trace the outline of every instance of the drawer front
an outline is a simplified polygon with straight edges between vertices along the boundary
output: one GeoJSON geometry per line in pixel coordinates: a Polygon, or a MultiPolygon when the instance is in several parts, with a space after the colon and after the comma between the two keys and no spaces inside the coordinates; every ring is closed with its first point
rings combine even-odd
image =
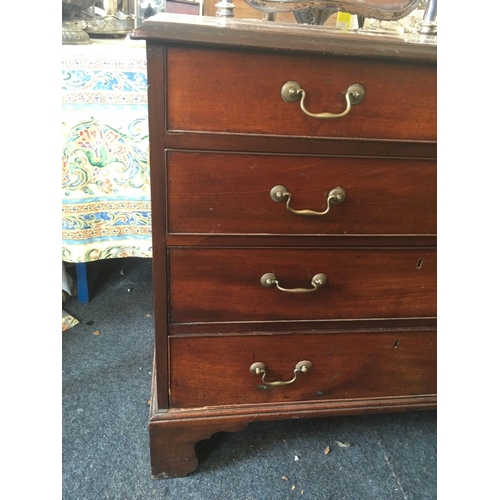
{"type": "Polygon", "coordinates": [[[240,52],[228,50],[169,47],[167,59],[167,95],[168,107],[167,130],[220,132],[322,137],[386,139],[436,141],[436,65],[404,63],[354,59],[255,52],[240,52]],[[352,107],[351,111],[341,118],[321,119],[308,116],[300,109],[299,101],[288,103],[281,97],[282,86],[289,81],[296,81],[306,93],[305,108],[312,113],[328,112],[338,114],[346,110],[346,91],[353,84],[362,84],[366,93],[362,102],[352,107]]]}
{"type": "Polygon", "coordinates": [[[171,406],[179,408],[190,408],[208,406],[303,401],[361,399],[401,396],[432,395],[436,393],[436,331],[402,332],[297,335],[289,334],[277,335],[170,338],[171,382],[171,406]],[[300,372],[293,383],[281,386],[273,386],[269,382],[293,380],[295,366],[302,361],[308,361],[313,365],[307,373],[300,372]],[[262,382],[262,375],[253,374],[249,367],[258,361],[265,365],[266,373],[262,382]]]}
{"type": "Polygon", "coordinates": [[[414,249],[309,249],[263,248],[247,249],[225,248],[170,248],[169,253],[169,318],[172,323],[213,322],[345,319],[436,317],[436,251],[430,248],[414,249]],[[280,287],[287,289],[301,288],[315,291],[303,293],[292,293],[279,290],[274,282],[265,287],[261,283],[262,276],[273,272],[280,287]],[[326,274],[327,284],[316,289],[311,283],[315,274],[326,274]]]}
{"type": "Polygon", "coordinates": [[[409,160],[332,158],[305,156],[206,153],[169,151],[167,155],[168,173],[168,229],[170,233],[255,234],[319,234],[338,235],[353,234],[430,235],[436,233],[436,161],[409,160]],[[345,191],[346,197],[341,204],[327,203],[329,191],[339,186],[345,191]],[[292,197],[282,197],[283,202],[274,202],[270,195],[272,188],[282,185],[292,197]],[[304,209],[327,214],[315,216],[292,213],[286,208],[288,198],[290,210],[300,211],[304,209]]]}

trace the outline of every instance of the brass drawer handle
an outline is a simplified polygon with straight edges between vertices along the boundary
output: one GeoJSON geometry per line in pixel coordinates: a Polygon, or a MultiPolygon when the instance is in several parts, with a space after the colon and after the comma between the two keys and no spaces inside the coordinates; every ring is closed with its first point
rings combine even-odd
{"type": "Polygon", "coordinates": [[[270,194],[271,199],[276,202],[282,202],[287,199],[286,207],[292,214],[311,216],[321,216],[329,213],[331,204],[337,205],[343,202],[346,197],[346,192],[342,187],[338,186],[329,191],[327,199],[327,207],[324,211],[320,212],[307,209],[300,210],[296,210],[290,207],[292,196],[288,191],[286,187],[282,185],[276,185],[271,189],[270,194]]]}
{"type": "Polygon", "coordinates": [[[294,375],[292,379],[288,381],[276,381],[270,382],[265,380],[266,372],[266,367],[264,363],[260,362],[256,362],[251,365],[250,370],[253,374],[258,375],[262,375],[262,382],[267,385],[276,386],[280,386],[287,385],[292,383],[296,381],[298,373],[306,373],[311,370],[312,366],[311,361],[303,360],[296,364],[294,371],[294,375]]]}
{"type": "Polygon", "coordinates": [[[299,99],[300,94],[302,94],[300,102],[300,106],[303,112],[307,115],[314,118],[324,119],[341,118],[349,113],[352,105],[358,105],[364,98],[366,93],[364,87],[359,84],[350,85],[347,90],[345,95],[347,106],[343,112],[339,114],[335,114],[327,112],[317,113],[312,113],[305,109],[304,101],[307,93],[300,87],[300,84],[294,81],[288,81],[283,86],[281,90],[281,95],[284,100],[289,103],[294,102],[299,99]]]}
{"type": "Polygon", "coordinates": [[[316,291],[327,283],[327,276],[322,273],[317,274],[312,278],[311,283],[314,288],[299,288],[287,289],[280,286],[275,274],[271,273],[266,273],[261,277],[260,281],[261,285],[265,287],[269,287],[276,286],[277,289],[284,292],[293,293],[307,293],[316,291]]]}

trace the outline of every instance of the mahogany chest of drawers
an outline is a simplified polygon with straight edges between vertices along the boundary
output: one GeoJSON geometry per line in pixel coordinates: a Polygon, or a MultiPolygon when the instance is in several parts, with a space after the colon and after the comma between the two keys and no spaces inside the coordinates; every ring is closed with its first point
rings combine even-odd
{"type": "Polygon", "coordinates": [[[341,33],[329,28],[160,14],[146,21],[132,36],[147,40],[155,318],[155,350],[152,403],[149,423],[152,473],[155,478],[183,476],[197,468],[194,444],[218,431],[237,431],[252,421],[436,408],[436,45],[421,37],[397,37],[341,33]]]}

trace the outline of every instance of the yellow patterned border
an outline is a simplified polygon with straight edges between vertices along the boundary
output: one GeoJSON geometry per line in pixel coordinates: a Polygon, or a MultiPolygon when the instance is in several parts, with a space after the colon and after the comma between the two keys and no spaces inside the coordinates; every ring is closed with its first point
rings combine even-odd
{"type": "Polygon", "coordinates": [[[150,201],[112,201],[112,200],[89,202],[79,202],[74,200],[70,203],[62,203],[62,211],[63,215],[72,215],[85,213],[108,212],[116,212],[125,210],[130,211],[151,211],[150,201]]]}
{"type": "Polygon", "coordinates": [[[142,236],[151,238],[151,226],[133,226],[127,225],[125,226],[101,227],[95,227],[87,229],[81,229],[74,231],[62,231],[62,239],[68,241],[88,240],[94,238],[114,238],[122,236],[142,236]]]}

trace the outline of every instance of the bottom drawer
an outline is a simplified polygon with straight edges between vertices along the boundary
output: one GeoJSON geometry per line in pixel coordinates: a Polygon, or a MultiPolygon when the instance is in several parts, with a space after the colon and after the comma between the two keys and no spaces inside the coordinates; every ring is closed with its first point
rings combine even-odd
{"type": "Polygon", "coordinates": [[[179,337],[170,339],[170,388],[171,408],[193,408],[207,406],[251,404],[304,401],[359,399],[399,396],[436,395],[436,331],[428,331],[403,331],[376,333],[292,334],[204,337],[179,337]],[[265,365],[264,382],[261,374],[251,373],[250,366],[258,362],[265,365]],[[309,361],[312,366],[305,372],[293,372],[300,361],[309,361]],[[297,375],[292,383],[284,385],[272,385],[275,381],[289,382],[297,375]]]}

